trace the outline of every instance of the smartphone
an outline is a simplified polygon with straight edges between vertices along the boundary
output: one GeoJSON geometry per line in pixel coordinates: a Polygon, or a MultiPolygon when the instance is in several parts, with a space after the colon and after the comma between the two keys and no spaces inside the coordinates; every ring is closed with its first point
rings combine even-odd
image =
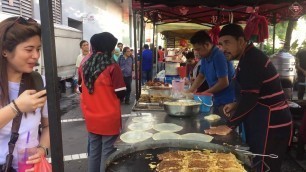
{"type": "MultiPolygon", "coordinates": [[[[44,97],[48,94],[43,94],[43,95],[38,98],[40,98],[44,97]]],[[[42,89],[38,91],[41,91],[45,89],[47,88],[45,87],[42,89]]]]}

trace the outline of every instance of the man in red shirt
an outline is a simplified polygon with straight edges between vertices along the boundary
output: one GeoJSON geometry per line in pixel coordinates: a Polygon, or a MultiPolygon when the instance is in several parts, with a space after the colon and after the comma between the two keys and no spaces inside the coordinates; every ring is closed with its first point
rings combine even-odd
{"type": "Polygon", "coordinates": [[[157,73],[161,71],[162,70],[164,70],[164,51],[163,51],[161,46],[159,46],[158,49],[159,49],[158,52],[158,66],[157,73]]]}
{"type": "Polygon", "coordinates": [[[118,40],[113,35],[107,32],[96,34],[91,37],[90,41],[92,48],[92,53],[88,59],[81,65],[82,90],[81,99],[82,97],[81,106],[84,115],[89,137],[89,153],[88,172],[105,172],[105,161],[110,154],[116,150],[113,145],[120,133],[121,127],[121,117],[120,98],[124,97],[126,88],[124,82],[122,73],[119,66],[112,57],[112,53],[118,40]]]}

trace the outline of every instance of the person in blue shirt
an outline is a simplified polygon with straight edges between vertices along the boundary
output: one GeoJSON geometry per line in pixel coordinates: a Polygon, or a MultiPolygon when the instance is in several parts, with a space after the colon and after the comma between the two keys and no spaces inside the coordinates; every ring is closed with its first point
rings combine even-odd
{"type": "Polygon", "coordinates": [[[126,94],[124,99],[121,99],[121,102],[125,101],[125,104],[130,104],[131,84],[132,82],[133,61],[133,57],[131,55],[131,51],[129,47],[124,47],[122,51],[123,55],[120,56],[118,60],[118,63],[122,71],[124,77],[124,81],[126,86],[126,94]]]}
{"type": "Polygon", "coordinates": [[[206,31],[198,31],[191,37],[190,41],[194,48],[194,51],[198,52],[201,58],[201,65],[200,72],[193,83],[188,92],[195,92],[200,85],[206,80],[210,88],[202,93],[209,93],[213,94],[214,106],[213,113],[217,113],[221,112],[224,105],[234,102],[235,98],[235,93],[234,86],[231,81],[234,76],[235,71],[232,63],[227,60],[223,52],[219,50],[219,48],[215,46],[212,42],[210,37],[206,31]]]}
{"type": "Polygon", "coordinates": [[[146,44],[144,44],[144,51],[142,53],[142,84],[143,86],[145,82],[152,81],[152,74],[153,58],[153,54],[151,50],[150,50],[148,45],[146,44]]]}

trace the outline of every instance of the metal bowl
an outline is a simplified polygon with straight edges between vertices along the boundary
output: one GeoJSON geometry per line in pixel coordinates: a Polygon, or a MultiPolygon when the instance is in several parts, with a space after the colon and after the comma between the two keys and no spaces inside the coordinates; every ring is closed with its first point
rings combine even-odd
{"type": "Polygon", "coordinates": [[[200,111],[200,108],[201,102],[200,102],[193,100],[175,100],[177,101],[168,102],[164,102],[164,109],[166,112],[168,114],[172,116],[189,116],[198,115],[200,111]]]}

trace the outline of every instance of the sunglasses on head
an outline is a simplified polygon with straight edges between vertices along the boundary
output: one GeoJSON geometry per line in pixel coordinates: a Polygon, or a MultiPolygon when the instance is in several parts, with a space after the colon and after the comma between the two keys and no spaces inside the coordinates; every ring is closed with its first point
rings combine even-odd
{"type": "Polygon", "coordinates": [[[37,21],[31,18],[26,19],[20,16],[9,26],[8,26],[4,33],[4,39],[9,29],[11,29],[16,23],[24,25],[35,24],[37,24],[37,21]]]}

